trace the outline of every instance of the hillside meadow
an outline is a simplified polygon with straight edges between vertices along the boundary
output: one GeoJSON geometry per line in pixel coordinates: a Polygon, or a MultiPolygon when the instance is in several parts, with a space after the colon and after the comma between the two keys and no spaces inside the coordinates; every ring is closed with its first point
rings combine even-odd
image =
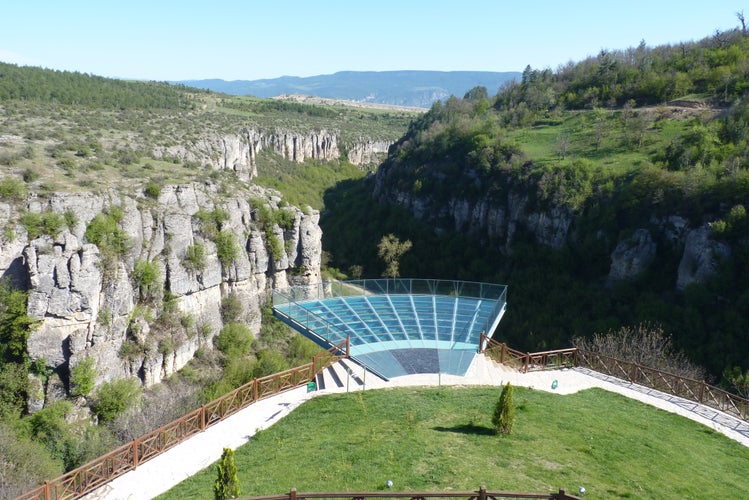
{"type": "MultiPolygon", "coordinates": [[[[516,422],[512,435],[499,437],[491,428],[491,411],[499,395],[498,388],[400,388],[321,396],[306,403],[268,429],[258,432],[250,442],[235,452],[242,497],[283,493],[294,487],[299,491],[383,491],[387,480],[392,480],[396,491],[430,491],[473,490],[484,484],[489,490],[553,492],[562,487],[573,494],[583,485],[587,498],[745,498],[749,492],[749,481],[744,473],[749,465],[749,449],[702,425],[604,390],[592,389],[564,396],[523,388],[515,389],[516,422]]],[[[212,498],[216,471],[214,464],[162,495],[159,499],[212,498]]]]}

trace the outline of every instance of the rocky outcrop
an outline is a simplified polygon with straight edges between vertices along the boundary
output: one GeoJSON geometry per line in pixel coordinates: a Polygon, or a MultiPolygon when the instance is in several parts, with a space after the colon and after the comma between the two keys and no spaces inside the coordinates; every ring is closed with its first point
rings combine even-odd
{"type": "MultiPolygon", "coordinates": [[[[263,150],[272,152],[287,160],[300,163],[310,160],[329,161],[342,159],[342,149],[339,145],[339,139],[335,132],[320,130],[308,132],[301,132],[279,129],[269,130],[249,128],[235,134],[214,134],[198,139],[192,143],[169,146],[161,146],[154,148],[153,153],[156,158],[174,158],[185,163],[198,163],[219,170],[230,170],[242,180],[248,181],[257,176],[257,156],[263,150]]],[[[348,147],[347,160],[354,165],[361,166],[373,164],[382,160],[392,142],[362,138],[348,147]]]]}
{"type": "MultiPolygon", "coordinates": [[[[260,310],[272,288],[320,281],[321,236],[318,211],[278,206],[280,196],[253,185],[239,190],[229,197],[219,195],[216,185],[189,184],[163,187],[157,201],[133,198],[112,192],[100,193],[62,194],[29,203],[28,211],[73,213],[78,222],[54,236],[43,236],[29,241],[21,224],[14,225],[17,238],[0,246],[0,261],[6,274],[20,258],[29,292],[28,313],[40,323],[28,338],[28,353],[32,360],[42,359],[65,381],[71,368],[87,357],[94,358],[99,381],[137,375],[147,386],[158,382],[186,364],[200,347],[207,347],[223,325],[220,310],[222,298],[234,293],[245,307],[241,320],[258,332],[260,325],[260,310]],[[118,225],[127,242],[122,249],[93,244],[86,237],[86,227],[97,215],[112,212],[114,206],[121,215],[118,225]],[[275,211],[289,211],[286,228],[258,219],[258,199],[275,211]],[[221,262],[217,245],[219,232],[234,241],[236,256],[231,262],[221,262]],[[144,262],[158,269],[156,282],[145,285],[134,272],[144,262]],[[200,261],[189,261],[188,253],[200,246],[200,261]],[[270,245],[266,235],[273,234],[283,244],[270,245]],[[201,216],[212,212],[226,215],[217,219],[201,216]]],[[[8,224],[15,224],[11,208],[4,213],[8,224]]]]}
{"type": "Polygon", "coordinates": [[[635,277],[648,269],[656,257],[656,244],[648,230],[642,228],[637,230],[629,237],[619,241],[611,255],[611,264],[608,278],[609,282],[614,282],[635,277]]]}
{"type": "Polygon", "coordinates": [[[716,273],[720,261],[731,254],[731,248],[727,243],[715,240],[709,226],[695,227],[685,218],[676,214],[647,221],[647,227],[619,228],[621,235],[616,238],[600,229],[595,235],[582,235],[576,223],[582,218],[581,210],[556,202],[554,194],[545,197],[538,192],[535,182],[520,179],[511,175],[497,174],[492,180],[494,186],[493,190],[483,189],[475,172],[465,171],[461,179],[476,179],[475,185],[467,188],[465,183],[459,187],[445,186],[438,170],[421,169],[420,178],[413,174],[420,169],[402,164],[391,157],[381,165],[376,174],[373,194],[381,202],[399,205],[407,209],[418,219],[430,224],[438,234],[452,232],[466,234],[506,255],[510,253],[513,243],[520,234],[536,243],[558,250],[575,243],[582,238],[595,238],[608,248],[611,260],[608,275],[600,277],[610,285],[620,281],[633,279],[649,270],[659,256],[667,256],[668,261],[679,260],[678,272],[673,275],[674,288],[681,291],[690,283],[703,282],[716,273]],[[430,192],[420,189],[421,184],[432,184],[430,192]],[[473,190],[472,196],[466,196],[462,191],[473,190]]]}
{"type": "Polygon", "coordinates": [[[677,289],[682,290],[689,284],[703,282],[709,277],[714,275],[721,260],[729,256],[731,252],[730,248],[725,242],[716,241],[711,238],[711,230],[707,225],[690,231],[686,236],[682,257],[679,264],[676,285],[677,289]]]}
{"type": "Polygon", "coordinates": [[[569,240],[573,214],[567,207],[556,206],[547,211],[538,210],[531,205],[529,195],[518,192],[512,192],[503,200],[497,200],[487,196],[472,199],[457,197],[450,198],[447,202],[440,202],[431,197],[419,196],[403,191],[389,191],[380,184],[376,184],[375,195],[388,202],[398,204],[407,208],[420,220],[434,224],[435,230],[439,232],[452,231],[471,235],[490,244],[500,243],[499,250],[508,251],[518,230],[529,232],[538,243],[557,249],[561,248],[569,240]]]}
{"type": "Polygon", "coordinates": [[[381,162],[385,157],[392,142],[363,138],[351,147],[347,153],[347,158],[350,163],[357,166],[377,164],[381,162]]]}

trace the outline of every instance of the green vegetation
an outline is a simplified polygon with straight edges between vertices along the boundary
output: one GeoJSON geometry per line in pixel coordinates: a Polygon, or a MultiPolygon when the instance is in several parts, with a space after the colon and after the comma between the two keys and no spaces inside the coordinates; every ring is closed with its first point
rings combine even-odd
{"type": "Polygon", "coordinates": [[[66,221],[62,214],[50,211],[41,213],[35,212],[26,212],[20,218],[20,222],[26,230],[30,239],[38,238],[43,235],[48,235],[54,237],[58,235],[66,224],[66,221]]]}
{"type": "Polygon", "coordinates": [[[90,394],[94,387],[96,375],[95,360],[90,357],[86,357],[73,367],[70,374],[71,395],[76,396],[87,396],[90,394]]]}
{"type": "Polygon", "coordinates": [[[745,161],[749,116],[745,80],[749,49],[749,39],[736,30],[682,45],[606,52],[556,71],[527,68],[521,81],[506,86],[495,96],[475,88],[462,99],[451,97],[414,121],[377,172],[377,179],[344,180],[326,192],[321,224],[329,266],[374,278],[387,270],[376,254],[379,241],[390,233],[413,242],[413,248],[401,259],[399,273],[407,276],[500,282],[510,284],[512,312],[503,319],[498,336],[518,349],[533,351],[569,346],[571,339],[642,323],[659,325],[692,362],[704,366],[714,382],[728,369],[749,370],[747,333],[749,329],[749,224],[745,215],[749,189],[749,167],[745,161]],[[731,254],[719,262],[717,273],[702,283],[675,290],[683,243],[668,228],[675,224],[688,224],[689,228],[711,227],[714,240],[731,246],[731,254]],[[626,281],[607,282],[614,246],[639,229],[650,230],[658,250],[648,270],[626,281]],[[539,226],[547,235],[564,237],[552,244],[539,244],[539,226]],[[525,214],[520,222],[509,220],[515,211],[525,214]],[[395,205],[405,198],[412,212],[395,205]],[[469,217],[487,222],[472,228],[469,217]],[[569,221],[569,229],[552,225],[569,221]]]}
{"type": "Polygon", "coordinates": [[[137,403],[141,394],[141,389],[139,381],[133,378],[128,379],[120,379],[103,383],[97,390],[94,397],[93,409],[99,419],[105,422],[113,421],[116,417],[130,407],[137,403]]]}
{"type": "Polygon", "coordinates": [[[131,243],[124,231],[119,225],[124,215],[121,208],[113,205],[106,213],[97,214],[88,224],[85,232],[85,236],[89,243],[93,243],[99,247],[100,251],[121,257],[129,248],[131,243]]]}
{"type": "Polygon", "coordinates": [[[228,267],[234,264],[239,254],[239,249],[237,239],[234,233],[227,230],[221,230],[216,236],[215,240],[217,255],[219,261],[223,267],[225,272],[228,267]]]}
{"type": "Polygon", "coordinates": [[[409,240],[402,242],[393,234],[388,234],[381,239],[378,245],[378,255],[385,263],[385,270],[383,273],[383,277],[395,278],[399,277],[399,262],[401,258],[412,246],[412,242],[409,240]]]}
{"type": "Polygon", "coordinates": [[[503,387],[499,398],[495,406],[492,416],[492,424],[497,434],[511,434],[515,421],[515,406],[513,402],[513,387],[508,381],[503,387]]]}
{"type": "Polygon", "coordinates": [[[135,264],[133,274],[133,278],[135,286],[139,292],[140,299],[146,301],[154,300],[161,290],[161,272],[158,263],[145,260],[138,260],[135,264]]]}
{"type": "Polygon", "coordinates": [[[237,358],[247,356],[251,352],[253,337],[248,327],[242,324],[236,323],[231,323],[224,326],[214,340],[217,348],[229,358],[237,358]]]}
{"type": "Polygon", "coordinates": [[[241,492],[240,485],[237,476],[237,470],[234,459],[234,451],[230,448],[224,448],[222,455],[217,465],[217,476],[214,486],[214,496],[215,500],[225,500],[239,497],[241,492]]]}
{"type": "MultiPolygon", "coordinates": [[[[164,83],[148,82],[134,82],[104,78],[76,72],[55,71],[31,67],[20,67],[14,64],[0,63],[0,100],[22,100],[34,102],[58,102],[62,104],[72,104],[97,108],[124,109],[140,108],[185,109],[192,107],[183,89],[164,83]]],[[[200,93],[205,91],[190,88],[190,92],[200,93]]]]}
{"type": "MultiPolygon", "coordinates": [[[[384,491],[386,480],[393,480],[396,491],[471,490],[481,485],[500,490],[550,492],[563,488],[573,492],[581,485],[587,488],[586,498],[636,497],[641,498],[728,498],[746,490],[745,468],[749,465],[749,449],[698,423],[597,388],[566,396],[519,388],[515,390],[517,421],[512,433],[498,440],[491,422],[491,410],[497,398],[497,388],[401,388],[317,397],[306,403],[234,452],[243,496],[285,493],[295,486],[298,491],[384,491]]],[[[211,498],[215,467],[209,467],[158,498],[211,498]]]]}
{"type": "Polygon", "coordinates": [[[206,253],[205,246],[201,243],[196,243],[189,246],[187,249],[186,255],[182,261],[183,266],[190,272],[194,273],[205,270],[206,260],[206,253]]]}

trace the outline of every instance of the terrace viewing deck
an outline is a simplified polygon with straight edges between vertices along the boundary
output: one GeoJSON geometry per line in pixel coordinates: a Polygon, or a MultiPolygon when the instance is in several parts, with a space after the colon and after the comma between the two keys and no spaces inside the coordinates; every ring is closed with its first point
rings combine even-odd
{"type": "Polygon", "coordinates": [[[482,333],[491,334],[499,323],[506,309],[506,285],[458,281],[415,279],[375,279],[325,283],[309,286],[299,286],[274,292],[273,301],[274,315],[326,349],[348,339],[350,343],[350,357],[373,372],[386,379],[399,376],[420,373],[442,373],[463,376],[478,350],[482,333]]]}

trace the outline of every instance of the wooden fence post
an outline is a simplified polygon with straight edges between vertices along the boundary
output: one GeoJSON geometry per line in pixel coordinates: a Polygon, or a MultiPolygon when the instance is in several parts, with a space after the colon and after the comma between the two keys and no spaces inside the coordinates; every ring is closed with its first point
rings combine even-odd
{"type": "Polygon", "coordinates": [[[44,491],[44,496],[45,500],[51,500],[51,494],[50,485],[49,481],[45,481],[44,486],[45,486],[44,491]]]}
{"type": "Polygon", "coordinates": [[[206,409],[205,405],[202,405],[200,409],[200,414],[201,424],[200,429],[201,427],[201,431],[204,431],[206,427],[206,409]]]}
{"type": "Polygon", "coordinates": [[[297,498],[297,491],[295,487],[292,487],[289,495],[290,500],[296,500],[297,498]]]}
{"type": "Polygon", "coordinates": [[[138,449],[138,439],[137,437],[132,440],[133,446],[133,468],[135,469],[137,468],[139,464],[138,449]]]}
{"type": "Polygon", "coordinates": [[[487,500],[487,496],[486,487],[483,485],[481,485],[479,491],[478,500],[487,500]]]}

